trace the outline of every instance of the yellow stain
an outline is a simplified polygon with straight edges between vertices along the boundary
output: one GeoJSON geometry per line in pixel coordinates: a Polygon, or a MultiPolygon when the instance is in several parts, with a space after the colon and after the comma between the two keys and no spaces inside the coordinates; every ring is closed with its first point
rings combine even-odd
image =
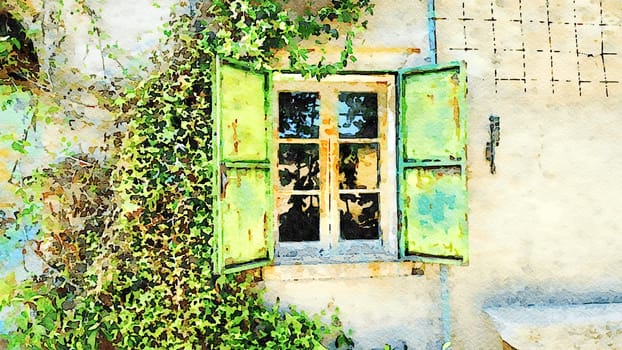
{"type": "Polygon", "coordinates": [[[11,153],[13,153],[8,149],[3,147],[1,148],[0,149],[0,158],[3,158],[8,159],[11,153]]]}
{"type": "Polygon", "coordinates": [[[0,182],[7,182],[10,178],[10,172],[8,168],[3,164],[0,164],[0,182]]]}

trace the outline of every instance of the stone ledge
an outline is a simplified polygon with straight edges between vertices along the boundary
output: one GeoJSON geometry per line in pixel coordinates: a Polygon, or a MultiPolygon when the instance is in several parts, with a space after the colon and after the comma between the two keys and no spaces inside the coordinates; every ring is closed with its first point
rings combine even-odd
{"type": "Polygon", "coordinates": [[[488,314],[504,343],[516,349],[563,349],[567,348],[594,349],[609,349],[622,348],[622,307],[622,303],[610,303],[608,304],[584,304],[517,306],[487,308],[483,310],[488,314]]]}

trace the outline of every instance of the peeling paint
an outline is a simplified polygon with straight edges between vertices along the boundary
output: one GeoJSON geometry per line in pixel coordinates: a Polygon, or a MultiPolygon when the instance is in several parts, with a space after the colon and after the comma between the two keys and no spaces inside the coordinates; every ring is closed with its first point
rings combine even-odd
{"type": "Polygon", "coordinates": [[[242,70],[225,64],[221,71],[221,127],[221,143],[223,160],[234,161],[263,161],[267,159],[267,143],[268,133],[266,126],[264,91],[266,87],[263,74],[242,70]]]}
{"type": "Polygon", "coordinates": [[[443,157],[462,157],[464,141],[463,136],[464,132],[460,124],[460,103],[459,98],[460,86],[453,77],[458,75],[453,71],[439,71],[422,74],[416,74],[406,77],[404,87],[404,97],[403,120],[405,124],[403,129],[404,152],[406,159],[429,159],[443,157]]]}
{"type": "Polygon", "coordinates": [[[227,265],[238,264],[249,261],[266,258],[267,241],[266,220],[268,216],[268,211],[271,207],[271,200],[267,194],[270,186],[268,171],[261,169],[228,169],[229,173],[235,177],[236,181],[229,182],[227,192],[223,199],[224,209],[222,214],[223,222],[227,229],[227,237],[224,244],[225,252],[224,260],[227,265]]]}
{"type": "Polygon", "coordinates": [[[466,176],[464,172],[466,156],[466,140],[464,124],[464,112],[461,104],[464,90],[464,81],[461,81],[460,66],[456,65],[437,68],[432,68],[406,73],[403,81],[402,112],[400,134],[402,141],[402,175],[400,183],[403,244],[402,251],[405,255],[444,257],[459,259],[464,263],[468,260],[468,241],[466,176]]]}
{"type": "Polygon", "coordinates": [[[238,121],[237,117],[231,125],[233,140],[234,153],[237,154],[239,151],[239,146],[240,142],[237,131],[238,121]]]}
{"type": "Polygon", "coordinates": [[[415,168],[406,172],[405,190],[408,204],[404,209],[406,214],[410,219],[407,228],[407,250],[412,253],[421,252],[428,254],[440,256],[464,256],[468,248],[466,220],[464,214],[467,210],[467,205],[464,179],[459,173],[451,175],[443,174],[444,169],[437,169],[415,168]]]}
{"type": "Polygon", "coordinates": [[[218,101],[216,121],[220,134],[215,160],[220,168],[220,200],[217,207],[219,224],[218,235],[219,254],[216,263],[219,271],[234,271],[249,263],[254,265],[259,261],[269,261],[271,242],[270,234],[272,203],[270,175],[267,156],[272,132],[265,111],[267,96],[266,78],[262,73],[250,71],[240,66],[226,63],[221,65],[220,60],[217,68],[220,78],[214,101],[218,101]]]}

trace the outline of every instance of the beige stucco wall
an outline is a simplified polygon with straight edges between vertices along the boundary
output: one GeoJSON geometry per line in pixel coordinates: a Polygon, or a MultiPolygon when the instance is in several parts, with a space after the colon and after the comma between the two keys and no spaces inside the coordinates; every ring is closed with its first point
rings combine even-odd
{"type": "MultiPolygon", "coordinates": [[[[622,118],[622,84],[602,81],[622,81],[622,60],[615,55],[600,55],[600,42],[610,54],[622,45],[622,10],[617,0],[603,1],[603,17],[597,3],[576,0],[575,11],[568,11],[571,1],[551,0],[549,9],[530,1],[509,0],[490,2],[437,1],[439,63],[461,59],[468,63],[469,113],[469,188],[470,266],[449,268],[449,279],[453,349],[501,349],[501,339],[483,309],[493,306],[578,303],[594,301],[617,301],[622,290],[622,279],[617,268],[622,262],[619,218],[622,168],[618,126],[622,118]],[[501,116],[501,142],[497,152],[497,173],[492,176],[484,156],[490,113],[501,116]],[[548,26],[540,21],[557,23],[549,41],[548,26]],[[578,21],[608,24],[575,26],[578,21]]],[[[276,298],[312,312],[338,306],[345,328],[352,328],[359,349],[379,347],[393,339],[403,339],[411,349],[439,348],[441,340],[439,266],[431,264],[423,266],[424,276],[406,276],[346,277],[341,276],[292,280],[280,277],[266,278],[267,300],[272,303],[276,298]]],[[[349,65],[349,69],[396,69],[430,63],[425,0],[401,0],[388,2],[378,1],[366,35],[357,42],[359,62],[349,65]]],[[[154,48],[155,32],[168,10],[164,4],[159,11],[147,0],[130,2],[101,2],[102,25],[111,36],[106,43],[117,43],[137,58],[154,48]]],[[[109,72],[102,68],[101,55],[84,45],[97,45],[84,33],[74,32],[66,43],[69,63],[98,79],[114,77],[117,63],[104,59],[109,72]]],[[[78,151],[98,143],[103,129],[86,125],[88,130],[76,136],[78,151]]],[[[96,119],[106,126],[110,116],[103,110],[93,110],[87,120],[96,119]]],[[[55,140],[63,130],[43,129],[40,140],[55,140]]],[[[565,336],[559,329],[549,329],[540,336],[545,339],[565,336]]],[[[572,337],[585,340],[589,336],[580,332],[572,337]]]]}
{"type": "MultiPolygon", "coordinates": [[[[619,301],[622,284],[618,266],[622,263],[619,219],[622,166],[617,160],[620,156],[618,126],[622,120],[622,85],[606,81],[620,81],[622,70],[615,48],[622,45],[621,27],[622,11],[618,2],[603,1],[602,16],[599,3],[550,1],[548,9],[544,4],[514,0],[483,2],[436,1],[438,63],[464,59],[468,64],[469,144],[470,266],[451,267],[449,274],[453,349],[502,349],[497,329],[484,310],[490,307],[541,305],[558,305],[619,301]],[[501,116],[501,142],[496,154],[497,174],[491,175],[484,153],[488,135],[488,118],[492,113],[501,116]],[[600,50],[602,40],[605,50],[604,63],[600,50]],[[547,22],[551,22],[550,42],[547,22]]],[[[344,324],[353,328],[360,348],[380,347],[386,339],[404,339],[411,349],[437,348],[441,335],[438,265],[425,265],[425,276],[366,278],[343,280],[267,281],[270,297],[316,309],[332,301],[339,306],[344,324]]],[[[428,55],[424,1],[402,1],[397,4],[379,3],[364,42],[367,47],[421,47],[421,52],[403,60],[394,52],[386,52],[381,60],[360,54],[361,67],[376,68],[423,65],[428,55]]],[[[612,325],[561,325],[519,329],[533,342],[525,348],[566,348],[572,346],[594,349],[622,343],[622,338],[612,325]]]]}
{"type": "MultiPolygon", "coordinates": [[[[538,304],[561,305],[565,304],[618,301],[622,283],[617,267],[622,262],[619,218],[622,166],[616,160],[620,155],[617,126],[622,121],[618,112],[622,106],[621,84],[602,82],[621,80],[620,60],[615,49],[620,45],[621,3],[612,1],[588,2],[549,1],[549,7],[534,2],[504,1],[495,6],[469,6],[457,17],[474,18],[466,27],[467,46],[479,50],[463,51],[452,49],[465,44],[439,41],[439,59],[465,59],[469,64],[469,99],[470,103],[469,138],[471,266],[452,269],[451,285],[456,347],[468,349],[496,348],[496,335],[481,312],[483,307],[538,304]],[[497,151],[497,175],[490,175],[483,155],[484,146],[488,138],[486,117],[491,114],[501,115],[501,144],[497,151]],[[491,13],[496,17],[494,43],[490,45],[491,13]],[[524,78],[526,81],[508,80],[513,78],[524,78]]],[[[542,338],[526,348],[564,348],[577,345],[581,348],[600,349],[605,343],[622,344],[622,338],[614,332],[589,332],[590,327],[560,328],[533,330],[532,339],[542,338]]],[[[459,33],[465,26],[460,21],[440,20],[438,33],[459,33]]],[[[453,18],[446,10],[450,2],[438,1],[439,17],[453,18]]]]}

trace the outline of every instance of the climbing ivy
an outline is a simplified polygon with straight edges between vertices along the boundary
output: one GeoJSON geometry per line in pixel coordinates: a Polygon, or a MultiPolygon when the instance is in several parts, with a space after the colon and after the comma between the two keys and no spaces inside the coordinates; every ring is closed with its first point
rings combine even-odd
{"type": "Polygon", "coordinates": [[[5,13],[0,13],[0,79],[5,80],[9,79],[21,81],[25,80],[33,76],[38,70],[37,59],[31,41],[27,40],[27,35],[32,34],[26,31],[20,24],[5,13]]]}
{"type": "MultiPolygon", "coordinates": [[[[305,75],[319,78],[335,73],[354,61],[352,41],[356,33],[365,28],[364,14],[372,15],[373,5],[369,0],[334,0],[323,6],[308,4],[296,7],[284,1],[216,0],[196,5],[190,15],[178,12],[164,28],[166,49],[153,56],[155,71],[147,78],[132,84],[136,76],[129,77],[125,88],[101,97],[97,105],[115,111],[120,131],[105,137],[109,155],[103,162],[85,154],[74,154],[63,161],[22,179],[19,192],[26,207],[14,220],[0,221],[5,230],[29,223],[41,229],[31,249],[45,261],[44,273],[20,284],[13,278],[6,279],[9,298],[0,301],[0,307],[13,308],[15,330],[3,336],[9,349],[137,349],[293,349],[350,348],[354,343],[343,331],[337,316],[309,315],[290,306],[283,312],[281,305],[266,306],[261,297],[261,286],[253,272],[219,276],[212,269],[213,242],[212,153],[212,70],[215,54],[244,61],[257,69],[266,69],[277,64],[280,52],[287,52],[289,66],[305,75]],[[322,55],[311,63],[307,45],[321,45],[331,40],[342,40],[343,50],[334,62],[322,55]]],[[[91,17],[95,35],[101,35],[96,14],[85,1],[78,1],[81,9],[91,17]]]]}

